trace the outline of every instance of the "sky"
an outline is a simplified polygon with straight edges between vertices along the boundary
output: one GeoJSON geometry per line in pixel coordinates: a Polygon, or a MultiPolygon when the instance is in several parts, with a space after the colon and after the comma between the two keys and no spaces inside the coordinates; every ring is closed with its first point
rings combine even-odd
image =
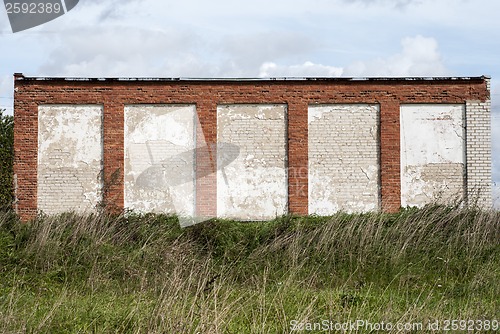
{"type": "Polygon", "coordinates": [[[43,25],[14,34],[11,30],[5,9],[0,7],[0,108],[13,112],[13,73],[21,72],[28,76],[127,77],[319,77],[470,76],[492,76],[492,147],[494,198],[500,209],[500,19],[500,0],[255,0],[251,1],[229,0],[200,1],[196,0],[171,1],[145,0],[80,0],[79,4],[65,15],[43,25]]]}

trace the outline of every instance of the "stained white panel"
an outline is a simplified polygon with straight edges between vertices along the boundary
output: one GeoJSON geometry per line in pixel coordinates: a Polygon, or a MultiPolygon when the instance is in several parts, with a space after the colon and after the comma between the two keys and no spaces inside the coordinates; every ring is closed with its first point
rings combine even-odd
{"type": "Polygon", "coordinates": [[[40,105],[38,111],[38,209],[48,214],[52,214],[70,211],[83,212],[95,209],[101,199],[102,142],[102,106],[94,105],[40,105]]]}
{"type": "Polygon", "coordinates": [[[193,216],[195,208],[195,129],[196,109],[194,105],[127,105],[124,110],[125,114],[124,144],[125,148],[125,167],[124,202],[126,208],[142,212],[173,213],[183,216],[193,216]]]}
{"type": "Polygon", "coordinates": [[[464,126],[464,105],[435,105],[402,105],[400,113],[401,167],[401,203],[403,207],[410,206],[416,206],[420,207],[426,204],[436,202],[446,202],[462,197],[464,192],[464,161],[465,157],[464,144],[465,133],[464,126]]]}
{"type": "Polygon", "coordinates": [[[378,105],[356,104],[335,104],[333,105],[310,105],[308,112],[308,154],[309,158],[308,181],[309,214],[330,215],[338,211],[355,212],[375,211],[379,209],[380,194],[379,187],[379,156],[378,129],[379,109],[378,105]]]}
{"type": "Polygon", "coordinates": [[[288,191],[286,164],[286,105],[223,105],[218,107],[217,112],[218,121],[217,138],[219,147],[217,151],[218,172],[217,179],[217,216],[244,220],[257,220],[270,219],[287,213],[288,191]],[[226,154],[223,143],[229,143],[232,147],[236,146],[239,150],[239,155],[228,164],[227,157],[232,154],[226,154]]]}

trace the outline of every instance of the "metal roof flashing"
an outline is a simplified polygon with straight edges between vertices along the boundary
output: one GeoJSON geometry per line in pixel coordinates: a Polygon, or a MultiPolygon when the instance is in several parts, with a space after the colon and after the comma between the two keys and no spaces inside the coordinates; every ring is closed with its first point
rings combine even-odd
{"type": "Polygon", "coordinates": [[[345,82],[368,82],[375,81],[379,82],[390,81],[466,81],[491,79],[491,77],[486,75],[471,77],[280,77],[258,78],[238,78],[234,77],[212,78],[201,78],[179,77],[175,78],[161,77],[72,77],[32,77],[26,76],[22,73],[14,73],[14,79],[17,81],[73,81],[92,82],[96,81],[103,82],[169,82],[184,81],[215,82],[245,82],[268,81],[322,81],[345,82]]]}

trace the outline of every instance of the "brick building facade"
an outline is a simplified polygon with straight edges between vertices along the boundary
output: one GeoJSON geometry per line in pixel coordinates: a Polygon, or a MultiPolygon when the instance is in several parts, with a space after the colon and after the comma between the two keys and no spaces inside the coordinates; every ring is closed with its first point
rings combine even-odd
{"type": "Polygon", "coordinates": [[[38,211],[53,213],[70,210],[87,211],[98,205],[117,211],[127,208],[143,211],[178,212],[199,216],[219,216],[243,219],[264,219],[289,212],[296,214],[330,214],[336,211],[396,211],[403,205],[421,205],[430,202],[474,195],[482,206],[491,206],[490,82],[488,77],[456,78],[397,78],[215,79],[36,78],[15,74],[15,166],[16,210],[25,220],[35,216],[38,211]]]}

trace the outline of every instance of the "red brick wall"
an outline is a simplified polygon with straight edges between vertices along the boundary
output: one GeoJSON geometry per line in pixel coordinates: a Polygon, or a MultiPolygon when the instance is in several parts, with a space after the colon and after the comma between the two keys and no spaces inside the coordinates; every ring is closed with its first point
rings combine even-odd
{"type": "MultiPolygon", "coordinates": [[[[205,139],[209,146],[217,141],[217,124],[216,109],[218,104],[247,103],[288,104],[288,147],[289,167],[291,171],[301,171],[289,174],[289,211],[296,214],[308,214],[308,130],[307,113],[309,104],[363,103],[380,105],[380,133],[381,197],[383,211],[394,211],[400,208],[400,144],[399,112],[401,103],[464,103],[468,100],[484,101],[490,98],[485,78],[433,79],[378,79],[360,80],[338,79],[288,80],[169,80],[78,80],[26,78],[16,74],[15,87],[15,160],[14,171],[17,176],[17,210],[23,219],[33,218],[37,211],[37,176],[38,104],[99,104],[104,106],[104,176],[107,184],[104,202],[110,211],[122,210],[124,201],[123,181],[124,159],[124,104],[195,104],[205,139]]],[[[197,184],[197,211],[201,214],[213,215],[216,211],[215,173],[197,184]]],[[[201,151],[198,155],[201,168],[209,168],[215,163],[216,151],[204,155],[201,151]]]]}

